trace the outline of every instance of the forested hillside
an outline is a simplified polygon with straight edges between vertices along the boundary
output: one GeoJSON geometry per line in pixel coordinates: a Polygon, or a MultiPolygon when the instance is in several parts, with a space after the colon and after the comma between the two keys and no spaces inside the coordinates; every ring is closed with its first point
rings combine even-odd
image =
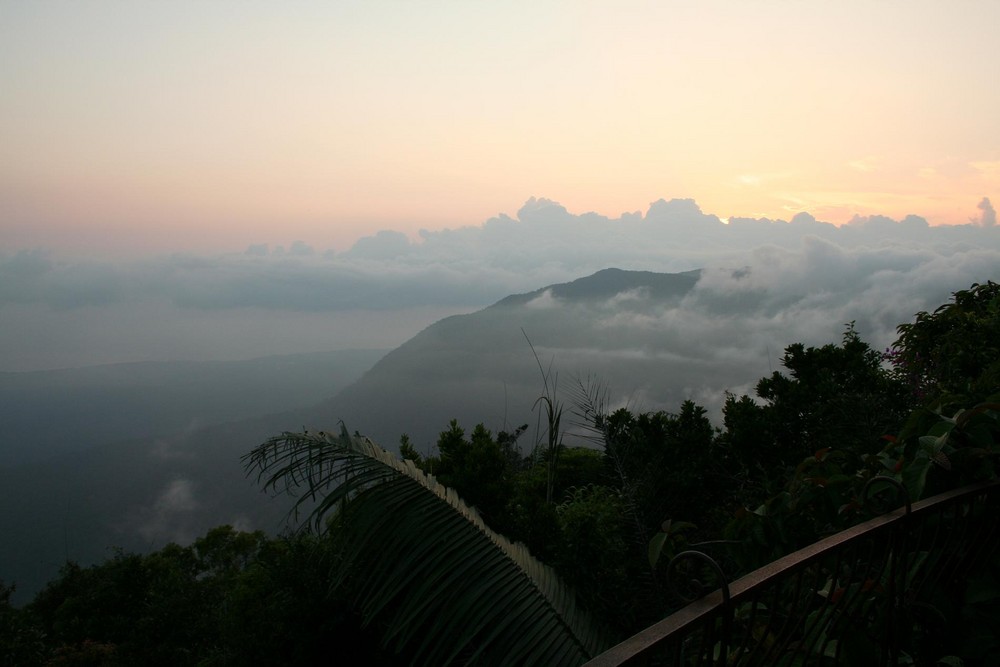
{"type": "MultiPolygon", "coordinates": [[[[713,426],[704,407],[686,400],[673,411],[644,412],[610,406],[599,378],[556,393],[550,368],[538,363],[538,428],[528,424],[496,433],[481,425],[444,424],[433,453],[419,452],[404,434],[399,443],[402,460],[332,423],[328,432],[285,433],[247,451],[246,469],[267,488],[292,491],[302,499],[302,532],[277,538],[218,526],[188,547],[172,545],[146,556],[122,553],[87,569],[70,563],[31,603],[19,609],[8,604],[9,587],[0,596],[0,653],[10,665],[166,665],[325,664],[335,659],[355,664],[494,664],[511,660],[570,665],[670,613],[662,564],[690,545],[711,550],[733,577],[867,518],[858,498],[865,483],[878,474],[895,478],[914,500],[996,475],[1000,451],[1000,285],[988,282],[957,293],[948,303],[899,326],[897,342],[887,350],[873,349],[849,323],[821,346],[787,345],[778,370],[760,379],[751,395],[728,395],[721,427],[713,426]],[[567,430],[588,435],[591,446],[565,446],[567,430]]],[[[1000,650],[1000,644],[969,647],[969,628],[945,619],[946,652],[923,660],[1000,650]]],[[[976,601],[989,619],[1000,612],[1000,585],[988,578],[976,601]]]]}

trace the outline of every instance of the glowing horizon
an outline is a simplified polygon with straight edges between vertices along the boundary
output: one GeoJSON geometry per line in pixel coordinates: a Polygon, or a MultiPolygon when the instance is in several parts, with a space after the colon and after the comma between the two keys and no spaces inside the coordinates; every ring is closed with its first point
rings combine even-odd
{"type": "Polygon", "coordinates": [[[595,212],[614,218],[663,198],[689,198],[718,218],[759,217],[786,220],[802,211],[837,225],[861,215],[922,216],[932,224],[960,224],[976,218],[982,198],[1000,199],[1000,132],[993,117],[1000,106],[1000,65],[993,55],[1000,4],[984,0],[955,7],[937,2],[836,3],[725,2],[597,5],[554,1],[497,5],[302,2],[283,7],[232,3],[150,5],[13,2],[0,9],[0,252],[39,246],[75,251],[116,253],[245,247],[249,243],[306,243],[341,249],[383,228],[407,233],[480,224],[499,213],[513,214],[531,195],[558,201],[573,213],[595,212]]]}

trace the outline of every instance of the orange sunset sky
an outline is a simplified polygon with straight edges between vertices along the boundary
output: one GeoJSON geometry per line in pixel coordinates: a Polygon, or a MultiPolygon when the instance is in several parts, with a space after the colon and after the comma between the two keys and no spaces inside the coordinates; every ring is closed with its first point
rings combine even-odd
{"type": "Polygon", "coordinates": [[[288,243],[298,238],[319,248],[345,249],[361,236],[386,228],[405,232],[477,224],[501,212],[513,215],[529,196],[548,197],[577,213],[593,211],[612,217],[645,208],[658,198],[694,198],[705,212],[721,216],[789,218],[801,210],[838,225],[857,215],[923,216],[933,224],[960,224],[978,216],[977,204],[1000,193],[1000,1],[859,1],[483,2],[1,2],[0,7],[0,252],[43,246],[62,253],[113,254],[193,250],[240,250],[250,243],[288,243]]]}

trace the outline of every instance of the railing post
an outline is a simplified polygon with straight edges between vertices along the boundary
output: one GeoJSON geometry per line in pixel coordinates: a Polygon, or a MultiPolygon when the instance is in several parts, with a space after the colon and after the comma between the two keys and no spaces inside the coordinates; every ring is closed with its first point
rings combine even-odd
{"type": "Polygon", "coordinates": [[[876,515],[886,514],[902,505],[905,509],[903,517],[893,528],[889,536],[888,559],[889,572],[887,596],[888,602],[885,612],[884,649],[882,664],[889,665],[898,664],[901,647],[896,627],[897,616],[902,613],[907,592],[905,582],[905,560],[908,554],[907,543],[909,528],[908,519],[912,510],[911,500],[905,487],[896,479],[885,476],[876,476],[868,480],[862,490],[861,501],[863,506],[869,506],[876,515]],[[894,498],[887,499],[885,491],[871,495],[872,488],[879,484],[888,485],[893,491],[894,498]],[[901,572],[903,579],[898,581],[901,572]]]}

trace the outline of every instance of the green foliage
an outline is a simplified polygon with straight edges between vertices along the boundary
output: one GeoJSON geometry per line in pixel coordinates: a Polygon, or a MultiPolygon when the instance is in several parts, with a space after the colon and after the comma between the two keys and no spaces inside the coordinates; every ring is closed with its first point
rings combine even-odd
{"type": "Polygon", "coordinates": [[[476,425],[469,440],[464,437],[464,431],[453,419],[448,430],[441,433],[438,442],[440,461],[435,474],[443,485],[454,488],[467,503],[477,508],[487,523],[501,530],[510,524],[506,519],[506,504],[512,492],[513,480],[516,469],[509,450],[515,443],[508,441],[498,442],[482,424],[476,425]]]}
{"type": "MultiPolygon", "coordinates": [[[[322,664],[332,652],[354,664],[526,662],[576,664],[605,645],[609,635],[625,636],[662,617],[669,609],[661,577],[671,556],[687,548],[706,549],[735,577],[870,516],[860,500],[862,487],[876,474],[901,481],[913,500],[996,474],[1000,463],[999,287],[991,282],[955,294],[955,301],[899,327],[900,337],[887,356],[876,353],[849,324],[839,343],[815,347],[794,344],[785,348],[782,370],[759,380],[755,397],[727,395],[722,432],[713,428],[704,408],[686,400],[676,413],[607,410],[607,393],[598,383],[579,388],[575,413],[596,447],[566,447],[553,373],[539,365],[544,387],[534,450],[523,457],[517,443],[527,426],[494,435],[480,423],[469,433],[453,420],[439,436],[436,455],[421,456],[405,435],[400,438],[401,461],[361,437],[320,433],[285,434],[260,445],[244,459],[267,487],[299,492],[295,505],[315,530],[275,539],[222,526],[184,547],[172,545],[146,556],[121,553],[88,569],[70,563],[24,610],[9,607],[10,588],[0,586],[0,665],[71,664],[227,665],[322,664]],[[556,571],[547,568],[502,534],[526,545],[556,571]],[[593,616],[583,614],[566,581],[593,616]]],[[[911,644],[949,664],[995,653],[996,640],[976,631],[998,620],[998,572],[975,573],[975,585],[935,602],[954,641],[932,644],[920,619],[913,618],[911,644]]],[[[847,652],[871,649],[834,619],[815,616],[808,621],[847,652]]],[[[934,567],[933,553],[913,556],[910,569],[934,567]]],[[[812,600],[839,593],[832,589],[801,591],[812,600]]]]}
{"type": "Polygon", "coordinates": [[[995,477],[1000,466],[1000,393],[979,404],[963,407],[956,401],[934,401],[928,407],[915,410],[898,436],[886,437],[888,443],[877,456],[881,473],[894,477],[905,486],[911,499],[915,500],[969,483],[995,477]]]}
{"type": "Polygon", "coordinates": [[[620,409],[607,416],[597,414],[594,427],[601,432],[610,475],[626,498],[644,541],[668,518],[683,517],[699,521],[718,501],[719,481],[713,461],[714,430],[706,415],[706,410],[690,401],[684,401],[678,414],[659,412],[634,414],[625,409],[620,409]]]}
{"type": "Polygon", "coordinates": [[[913,322],[898,326],[899,337],[886,355],[896,376],[909,383],[914,398],[921,404],[878,456],[884,470],[903,482],[913,500],[968,482],[995,476],[1000,455],[998,413],[1000,406],[1000,285],[991,281],[955,293],[951,302],[938,307],[933,313],[919,312],[913,322]]]}
{"type": "MultiPolygon", "coordinates": [[[[1000,398],[997,383],[996,285],[956,294],[956,302],[938,309],[933,315],[919,314],[914,324],[900,326],[901,336],[889,356],[893,369],[882,371],[873,354],[849,327],[841,346],[819,348],[789,347],[784,358],[791,377],[775,374],[758,384],[758,395],[768,402],[758,407],[750,399],[729,397],[726,407],[727,440],[741,450],[754,452],[752,459],[766,459],[768,451],[754,448],[752,432],[767,433],[764,442],[779,445],[769,463],[787,466],[789,453],[820,445],[812,455],[806,455],[777,492],[773,492],[753,510],[740,509],[727,527],[726,536],[738,542],[729,557],[744,573],[870,516],[860,502],[862,487],[877,474],[897,479],[913,501],[973,482],[995,477],[1000,453],[1000,398]],[[905,416],[913,396],[926,403],[905,416]],[[893,419],[873,420],[875,406],[893,419]]],[[[898,611],[895,630],[909,653],[923,660],[944,656],[939,664],[964,664],[960,655],[976,664],[995,650],[996,642],[973,629],[987,627],[1000,602],[1000,595],[991,592],[982,608],[975,606],[973,590],[950,587],[912,609],[925,615],[908,618],[898,611]]],[[[826,637],[834,638],[843,656],[857,650],[857,660],[872,653],[863,635],[829,619],[810,618],[826,637]]],[[[940,553],[912,554],[907,582],[921,569],[933,568],[940,553]]],[[[740,475],[755,476],[748,456],[737,451],[740,475]]],[[[876,629],[881,620],[865,612],[866,623],[857,630],[876,629]]],[[[778,476],[760,488],[774,490],[778,476]]],[[[905,499],[895,496],[897,507],[905,499]]]]}
{"type": "Polygon", "coordinates": [[[559,546],[554,562],[559,572],[576,590],[588,608],[593,610],[618,633],[624,633],[635,626],[634,601],[634,581],[629,563],[629,545],[624,503],[620,493],[606,486],[589,485],[568,489],[564,500],[556,509],[560,534],[559,546]]]}
{"type": "Polygon", "coordinates": [[[627,609],[620,609],[609,616],[619,623],[635,627],[661,618],[666,609],[664,592],[654,569],[648,561],[649,541],[665,522],[677,518],[690,519],[700,524],[718,512],[718,505],[724,497],[723,478],[719,471],[714,443],[716,434],[703,408],[686,400],[677,414],[660,411],[634,414],[625,408],[607,414],[600,396],[601,390],[580,388],[577,414],[603,447],[607,484],[621,499],[623,528],[627,549],[622,566],[627,575],[628,587],[606,592],[612,597],[626,591],[630,601],[627,609]]]}
{"type": "Polygon", "coordinates": [[[609,478],[606,464],[602,452],[586,447],[565,447],[560,454],[559,468],[554,483],[554,497],[558,499],[564,499],[569,492],[582,487],[593,485],[607,485],[609,478]]]}
{"type": "Polygon", "coordinates": [[[887,354],[897,374],[909,384],[916,399],[921,402],[936,398],[943,394],[963,397],[966,403],[977,403],[1000,390],[1000,284],[989,281],[984,284],[974,284],[969,289],[954,293],[952,301],[939,307],[932,313],[919,312],[912,323],[901,324],[898,328],[899,337],[887,354]]]}
{"type": "MultiPolygon", "coordinates": [[[[538,558],[556,564],[557,552],[563,551],[561,529],[557,515],[557,505],[546,500],[549,487],[549,468],[544,461],[537,461],[532,466],[530,457],[516,475],[512,494],[507,507],[507,528],[503,530],[512,540],[523,542],[538,558]]],[[[605,483],[606,473],[605,464],[601,452],[585,447],[568,447],[561,452],[558,472],[553,479],[552,494],[562,501],[574,488],[605,483]]]]}
{"type": "Polygon", "coordinates": [[[544,431],[536,431],[536,438],[535,449],[532,453],[532,458],[537,460],[539,452],[539,446],[544,438],[546,446],[541,452],[541,457],[544,463],[546,472],[546,503],[552,503],[554,499],[554,489],[560,453],[563,448],[561,423],[563,408],[562,403],[556,398],[558,379],[551,371],[551,362],[548,370],[544,369],[538,355],[526,333],[522,327],[522,332],[530,348],[538,366],[543,385],[544,393],[535,402],[533,409],[542,404],[545,412],[545,424],[544,431]]]}
{"type": "Polygon", "coordinates": [[[856,523],[862,515],[857,498],[866,477],[844,466],[852,461],[843,451],[823,449],[803,459],[795,469],[785,489],[770,497],[753,509],[739,508],[724,529],[724,536],[735,543],[728,551],[729,558],[737,564],[740,572],[750,571],[856,523]]]}
{"type": "MultiPolygon", "coordinates": [[[[285,434],[261,445],[246,456],[248,470],[255,470],[266,488],[303,489],[301,500],[317,498],[310,512],[311,525],[332,527],[345,562],[338,572],[337,585],[348,586],[366,622],[381,626],[384,645],[423,664],[451,664],[455,662],[577,664],[606,644],[603,632],[576,603],[573,595],[549,568],[532,558],[523,546],[514,544],[487,527],[476,512],[461,500],[457,493],[365,439],[342,434],[285,434]]],[[[455,422],[443,436],[442,461],[465,448],[464,434],[455,422]]],[[[481,429],[480,441],[489,433],[481,429]]]]}
{"type": "Polygon", "coordinates": [[[423,457],[417,451],[411,442],[409,436],[405,433],[400,436],[399,449],[400,457],[405,460],[412,460],[418,467],[422,467],[423,457]]]}
{"type": "Polygon", "coordinates": [[[661,529],[650,541],[648,549],[648,557],[650,566],[655,568],[657,564],[661,559],[668,561],[688,545],[684,533],[698,527],[690,522],[667,520],[663,525],[661,529]]]}
{"type": "Polygon", "coordinates": [[[543,459],[546,471],[546,502],[553,503],[555,482],[560,454],[563,448],[561,432],[562,405],[551,397],[547,395],[539,398],[536,402],[536,408],[540,403],[544,406],[546,421],[545,435],[546,439],[546,447],[543,452],[543,459]]]}
{"type": "Polygon", "coordinates": [[[112,665],[246,665],[311,664],[323,660],[339,637],[348,648],[337,648],[340,655],[353,652],[360,663],[377,664],[382,660],[375,641],[359,628],[359,621],[346,600],[331,594],[330,577],[334,555],[329,543],[308,535],[267,539],[260,533],[242,533],[221,525],[187,548],[172,544],[146,556],[121,553],[101,564],[83,568],[71,563],[18,615],[21,631],[20,656],[13,664],[112,665]],[[23,639],[27,636],[34,637],[29,654],[23,639]]]}
{"type": "Polygon", "coordinates": [[[505,534],[513,529],[510,504],[518,474],[523,466],[517,442],[527,426],[520,427],[511,433],[500,431],[494,439],[491,432],[480,423],[474,428],[471,438],[465,438],[465,430],[453,419],[446,430],[441,432],[437,442],[438,456],[425,458],[416,453],[406,436],[401,437],[400,454],[402,459],[413,461],[415,466],[425,472],[434,475],[443,485],[455,489],[465,502],[475,507],[489,526],[505,534]]]}
{"type": "Polygon", "coordinates": [[[905,385],[881,365],[881,355],[862,340],[851,323],[847,326],[840,345],[827,344],[821,347],[806,347],[799,343],[788,346],[782,359],[787,375],[777,372],[759,382],[755,391],[763,403],[759,405],[748,397],[728,397],[724,408],[726,432],[722,440],[736,469],[749,478],[755,478],[758,489],[766,496],[777,492],[787,479],[793,468],[812,453],[823,449],[838,450],[846,455],[845,469],[848,475],[863,465],[863,458],[874,451],[882,435],[896,431],[904,421],[907,410],[905,385]]]}
{"type": "Polygon", "coordinates": [[[42,631],[32,621],[26,612],[13,608],[10,603],[10,598],[15,589],[13,585],[8,586],[0,579],[0,667],[16,667],[22,665],[41,664],[47,652],[42,631]]]}

